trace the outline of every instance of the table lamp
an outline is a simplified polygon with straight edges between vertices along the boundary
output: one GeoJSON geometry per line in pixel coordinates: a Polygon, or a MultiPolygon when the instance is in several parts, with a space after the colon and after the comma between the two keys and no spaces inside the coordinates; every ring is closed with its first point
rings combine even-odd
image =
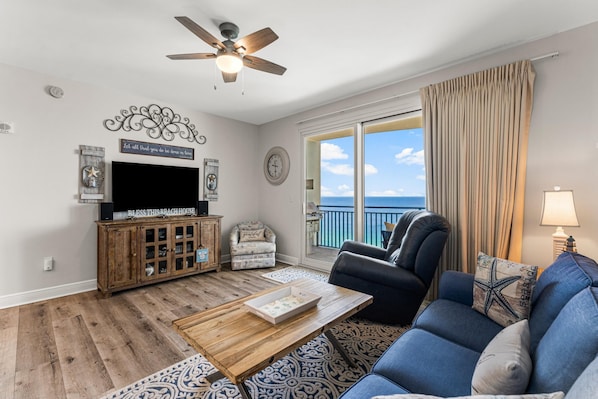
{"type": "Polygon", "coordinates": [[[563,231],[563,226],[580,226],[576,214],[572,190],[560,190],[560,187],[556,186],[553,191],[544,191],[543,207],[540,226],[557,226],[555,233],[552,234],[553,240],[553,258],[556,259],[563,251],[566,245],[569,236],[563,231]]]}

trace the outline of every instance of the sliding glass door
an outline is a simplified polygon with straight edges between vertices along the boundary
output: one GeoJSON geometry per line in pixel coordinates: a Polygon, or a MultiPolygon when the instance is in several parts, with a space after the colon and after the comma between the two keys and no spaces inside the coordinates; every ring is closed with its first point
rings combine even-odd
{"type": "Polygon", "coordinates": [[[425,204],[425,186],[423,164],[423,138],[421,128],[421,116],[419,112],[374,121],[360,122],[344,128],[304,135],[303,142],[305,187],[304,195],[305,203],[304,211],[305,228],[302,263],[323,270],[329,270],[344,240],[355,240],[382,247],[384,243],[386,223],[395,223],[405,210],[423,208],[425,204]]]}
{"type": "Polygon", "coordinates": [[[404,212],[411,209],[425,209],[425,172],[424,165],[423,132],[421,126],[421,117],[418,112],[416,115],[389,118],[363,123],[364,141],[364,198],[363,241],[373,245],[385,247],[393,226],[404,212]]]}
{"type": "Polygon", "coordinates": [[[305,214],[306,224],[303,263],[328,271],[340,247],[345,240],[353,240],[355,236],[354,199],[355,163],[354,156],[355,136],[353,127],[312,135],[304,138],[305,178],[305,214]]]}

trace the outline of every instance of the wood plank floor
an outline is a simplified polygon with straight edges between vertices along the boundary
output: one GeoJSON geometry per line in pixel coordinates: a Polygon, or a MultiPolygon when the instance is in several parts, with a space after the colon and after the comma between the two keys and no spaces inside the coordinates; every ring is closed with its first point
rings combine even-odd
{"type": "Polygon", "coordinates": [[[231,271],[229,265],[224,265],[221,273],[211,272],[114,294],[111,298],[103,298],[95,291],[0,310],[0,398],[8,399],[19,398],[97,398],[110,391],[123,387],[195,354],[195,350],[180,337],[171,326],[172,320],[254,293],[278,283],[260,276],[266,272],[287,267],[279,263],[274,269],[262,269],[231,271]]]}

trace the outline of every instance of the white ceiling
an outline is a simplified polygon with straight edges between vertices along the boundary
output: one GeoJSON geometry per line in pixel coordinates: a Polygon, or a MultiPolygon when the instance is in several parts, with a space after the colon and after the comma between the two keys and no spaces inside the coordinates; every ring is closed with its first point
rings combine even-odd
{"type": "Polygon", "coordinates": [[[502,49],[584,25],[598,20],[598,0],[314,0],[0,0],[0,62],[60,77],[131,92],[171,104],[178,104],[202,111],[258,125],[469,58],[502,49]],[[240,75],[236,83],[225,83],[215,71],[214,60],[168,60],[166,54],[214,51],[175,20],[174,16],[187,16],[220,39],[218,24],[229,20],[240,27],[239,38],[265,27],[273,29],[281,38],[253,55],[287,67],[287,72],[280,76],[245,68],[244,76],[240,75]]]}

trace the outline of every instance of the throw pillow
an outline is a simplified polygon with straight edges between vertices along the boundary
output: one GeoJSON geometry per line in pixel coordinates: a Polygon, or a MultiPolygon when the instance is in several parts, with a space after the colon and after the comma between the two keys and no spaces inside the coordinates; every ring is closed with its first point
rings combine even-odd
{"type": "Polygon", "coordinates": [[[503,329],[491,340],[482,353],[477,363],[473,374],[471,391],[472,395],[493,394],[521,394],[526,390],[532,371],[532,362],[530,354],[530,333],[528,321],[524,319],[503,329]]]}
{"type": "Polygon", "coordinates": [[[479,252],[473,290],[473,308],[499,324],[505,327],[518,321],[528,318],[531,306],[531,296],[536,282],[537,266],[525,265],[489,256],[481,252],[479,252]]]}
{"type": "Polygon", "coordinates": [[[512,395],[482,395],[464,396],[447,398],[443,398],[435,396],[420,394],[403,394],[379,396],[372,397],[371,399],[564,399],[564,392],[555,392],[553,393],[534,394],[512,395]]]}
{"type": "Polygon", "coordinates": [[[263,229],[247,230],[240,230],[240,238],[239,242],[263,241],[265,241],[264,229],[262,228],[263,229]]]}

